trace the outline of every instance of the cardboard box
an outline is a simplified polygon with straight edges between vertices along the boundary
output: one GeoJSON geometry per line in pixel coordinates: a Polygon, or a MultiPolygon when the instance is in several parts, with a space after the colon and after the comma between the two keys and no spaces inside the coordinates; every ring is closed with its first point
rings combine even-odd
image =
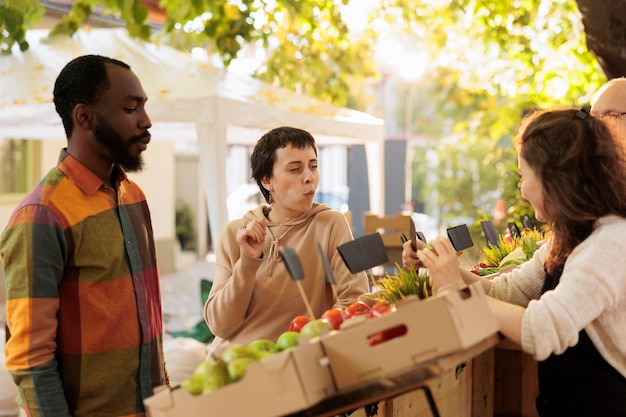
{"type": "Polygon", "coordinates": [[[498,331],[496,323],[487,303],[483,285],[479,282],[461,290],[445,291],[423,301],[413,296],[397,304],[397,311],[379,318],[354,319],[344,322],[346,326],[328,336],[321,339],[338,391],[367,381],[392,375],[404,369],[440,356],[462,350],[480,342],[498,331]],[[392,329],[397,329],[404,334],[374,345],[367,341],[372,336],[392,329]]]}
{"type": "Polygon", "coordinates": [[[155,394],[144,401],[149,417],[205,417],[209,415],[220,416],[239,416],[272,417],[292,413],[309,407],[335,392],[333,380],[323,351],[319,339],[310,343],[302,343],[297,347],[265,358],[260,361],[251,363],[246,367],[246,375],[242,380],[225,386],[209,394],[194,396],[181,388],[170,389],[165,387],[155,390],[155,394]]]}

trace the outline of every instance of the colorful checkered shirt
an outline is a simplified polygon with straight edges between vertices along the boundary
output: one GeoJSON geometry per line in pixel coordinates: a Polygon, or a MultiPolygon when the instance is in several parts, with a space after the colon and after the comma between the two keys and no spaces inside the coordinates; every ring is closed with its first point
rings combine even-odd
{"type": "Polygon", "coordinates": [[[162,346],[163,327],[160,286],[150,214],[143,191],[120,169],[116,170],[117,178],[116,191],[106,185],[92,172],[63,150],[58,166],[51,170],[17,207],[0,239],[0,249],[7,289],[7,323],[11,335],[5,346],[7,367],[19,389],[18,403],[32,416],[55,417],[67,416],[86,417],[144,416],[143,399],[152,395],[153,388],[164,384],[166,379],[162,346]]]}

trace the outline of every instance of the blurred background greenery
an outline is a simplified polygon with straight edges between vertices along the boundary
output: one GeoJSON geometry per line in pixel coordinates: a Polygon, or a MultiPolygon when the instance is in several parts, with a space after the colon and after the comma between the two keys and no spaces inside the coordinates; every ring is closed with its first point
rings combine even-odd
{"type": "Polygon", "coordinates": [[[66,4],[66,12],[52,31],[50,36],[70,36],[94,14],[116,17],[134,37],[156,40],[192,52],[201,49],[225,67],[243,69],[258,78],[339,105],[385,117],[388,137],[403,136],[410,142],[411,174],[410,201],[417,212],[436,213],[441,224],[472,223],[474,233],[479,233],[479,220],[492,219],[500,231],[510,219],[518,220],[521,214],[533,212],[520,198],[515,153],[511,141],[523,112],[538,108],[587,104],[595,90],[608,79],[595,56],[589,51],[581,12],[584,1],[564,0],[520,0],[512,1],[466,0],[172,0],[165,1],[113,0],[43,1],[23,0],[2,2],[0,6],[0,49],[8,54],[15,43],[23,50],[29,48],[23,35],[51,5],[66,4]]]}

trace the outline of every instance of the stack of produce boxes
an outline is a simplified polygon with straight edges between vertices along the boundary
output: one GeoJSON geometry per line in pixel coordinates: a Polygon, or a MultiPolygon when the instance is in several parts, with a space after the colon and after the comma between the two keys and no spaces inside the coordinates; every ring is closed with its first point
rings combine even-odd
{"type": "Polygon", "coordinates": [[[480,282],[463,289],[446,291],[424,300],[410,297],[398,304],[395,312],[375,318],[359,317],[345,321],[340,329],[310,341],[302,339],[298,346],[249,364],[244,378],[204,395],[191,395],[184,389],[161,389],[145,402],[149,417],[197,417],[209,415],[233,416],[244,415],[259,417],[279,416],[306,409],[338,391],[391,375],[452,353],[466,349],[497,333],[497,326],[486,301],[486,296],[480,282]]]}

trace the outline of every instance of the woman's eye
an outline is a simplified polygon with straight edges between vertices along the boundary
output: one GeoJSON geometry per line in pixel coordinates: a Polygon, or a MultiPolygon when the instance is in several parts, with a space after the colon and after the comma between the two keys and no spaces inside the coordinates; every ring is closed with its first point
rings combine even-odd
{"type": "Polygon", "coordinates": [[[136,111],[136,108],[124,108],[124,111],[128,113],[132,113],[136,111]]]}

